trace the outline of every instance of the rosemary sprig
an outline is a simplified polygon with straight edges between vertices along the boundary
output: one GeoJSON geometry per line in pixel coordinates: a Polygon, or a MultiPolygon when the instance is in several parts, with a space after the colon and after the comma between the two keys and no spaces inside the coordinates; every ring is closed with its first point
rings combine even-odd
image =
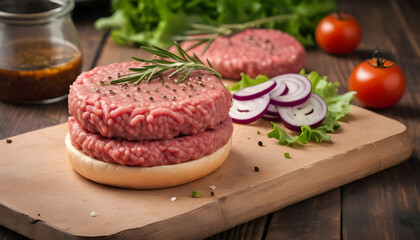
{"type": "Polygon", "coordinates": [[[219,26],[214,26],[202,24],[192,24],[191,27],[192,29],[185,32],[186,36],[178,36],[174,37],[174,40],[179,41],[191,41],[196,42],[189,47],[185,50],[188,51],[197,47],[203,44],[206,44],[201,53],[202,56],[208,49],[214,40],[219,36],[230,36],[244,30],[248,28],[252,28],[257,27],[263,24],[276,22],[281,21],[288,20],[296,16],[296,14],[284,14],[258,19],[244,23],[236,24],[223,24],[219,26]]]}
{"type": "Polygon", "coordinates": [[[144,59],[132,57],[134,60],[146,63],[148,64],[138,68],[129,68],[133,73],[126,74],[121,78],[107,82],[103,82],[103,84],[133,83],[137,85],[143,80],[149,81],[160,76],[164,72],[172,69],[176,70],[170,74],[169,77],[176,75],[182,75],[178,83],[183,83],[194,70],[207,70],[220,79],[221,79],[221,75],[216,71],[213,68],[208,60],[206,58],[208,66],[203,63],[196,55],[197,54],[189,55],[176,41],[175,43],[178,53],[178,54],[173,53],[161,48],[154,46],[150,47],[142,46],[140,48],[159,57],[161,59],[144,59]]]}

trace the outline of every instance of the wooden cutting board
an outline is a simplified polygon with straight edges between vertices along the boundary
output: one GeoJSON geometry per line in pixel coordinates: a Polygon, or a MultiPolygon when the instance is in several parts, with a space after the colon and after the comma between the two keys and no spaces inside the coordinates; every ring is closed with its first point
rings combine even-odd
{"type": "Polygon", "coordinates": [[[100,185],[87,180],[74,172],[66,158],[64,139],[67,132],[67,123],[12,137],[12,143],[7,143],[5,139],[0,141],[0,224],[31,238],[40,239],[53,239],[109,236],[113,238],[172,239],[203,238],[316,195],[377,172],[406,160],[412,154],[412,144],[406,128],[402,123],[364,109],[355,106],[337,133],[333,134],[331,142],[319,144],[315,143],[294,148],[278,145],[275,139],[269,139],[265,134],[271,130],[270,121],[262,119],[250,125],[235,125],[232,151],[223,166],[209,176],[182,186],[158,190],[127,190],[100,185]],[[191,197],[193,190],[199,191],[200,198],[191,197]],[[209,186],[215,185],[215,195],[211,196],[209,186]],[[285,152],[290,153],[291,159],[284,158],[285,152]],[[264,146],[258,146],[258,141],[262,141],[264,146]],[[254,171],[255,165],[259,168],[258,172],[254,171]],[[171,201],[171,197],[177,197],[176,201],[171,201]],[[96,216],[92,217],[90,212],[95,212],[96,216]]]}

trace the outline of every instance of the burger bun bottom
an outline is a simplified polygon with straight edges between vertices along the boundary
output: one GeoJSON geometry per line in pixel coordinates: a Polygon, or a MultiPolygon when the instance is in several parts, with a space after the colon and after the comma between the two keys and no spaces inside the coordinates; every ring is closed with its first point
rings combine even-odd
{"type": "Polygon", "coordinates": [[[192,160],[178,164],[151,167],[129,166],[112,163],[108,163],[94,158],[87,155],[73,146],[71,142],[69,134],[66,135],[65,142],[68,158],[74,170],[84,177],[98,183],[117,187],[133,189],[155,189],[175,186],[190,182],[208,175],[221,166],[227,158],[231,149],[232,137],[229,139],[228,143],[223,146],[213,153],[198,159],[192,160]]]}

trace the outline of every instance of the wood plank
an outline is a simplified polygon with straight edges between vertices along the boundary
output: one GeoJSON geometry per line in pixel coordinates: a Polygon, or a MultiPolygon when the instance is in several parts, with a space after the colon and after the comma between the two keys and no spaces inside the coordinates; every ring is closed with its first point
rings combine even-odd
{"type": "Polygon", "coordinates": [[[333,190],[295,204],[274,213],[269,226],[266,240],[287,239],[309,239],[318,240],[334,239],[338,240],[341,239],[341,233],[340,229],[341,225],[341,196],[340,189],[338,188],[333,190]]]}
{"type": "Polygon", "coordinates": [[[109,236],[116,237],[134,237],[140,235],[145,238],[204,238],[265,215],[297,202],[338,187],[349,182],[359,179],[405,160],[411,153],[411,147],[406,129],[401,123],[355,106],[349,115],[349,122],[343,122],[338,134],[334,135],[331,143],[311,144],[301,148],[291,148],[282,146],[262,135],[258,131],[264,134],[272,129],[269,121],[262,119],[250,125],[235,125],[232,150],[227,161],[214,173],[204,178],[178,187],[148,191],[135,191],[107,187],[87,181],[74,172],[67,161],[63,140],[67,131],[67,123],[13,137],[12,145],[0,140],[0,155],[4,158],[0,163],[0,212],[0,224],[31,238],[68,238],[109,236]],[[198,190],[204,194],[210,185],[217,185],[216,193],[213,197],[209,194],[197,199],[190,197],[192,190],[198,190]],[[285,160],[283,151],[288,151],[293,158],[285,160]],[[88,214],[95,210],[99,216],[93,218],[88,214]],[[265,142],[263,148],[257,145],[258,140],[265,142]],[[174,202],[169,201],[174,195],[179,199],[174,202]],[[254,172],[254,166],[259,166],[260,172],[254,172]],[[360,131],[362,126],[367,126],[366,130],[360,131]],[[178,231],[182,226],[186,231],[178,231]]]}
{"type": "Polygon", "coordinates": [[[0,226],[0,240],[28,240],[28,238],[24,237],[24,236],[17,233],[13,232],[10,230],[2,226],[0,226]]]}
{"type": "Polygon", "coordinates": [[[208,240],[223,240],[227,239],[244,240],[254,240],[263,239],[266,231],[266,226],[270,220],[270,215],[266,215],[256,219],[243,224],[237,226],[221,233],[214,235],[211,237],[205,239],[208,240]]]}
{"type": "Polygon", "coordinates": [[[343,239],[419,239],[420,235],[418,221],[420,214],[419,196],[420,176],[417,171],[420,167],[418,160],[420,152],[420,112],[418,111],[420,99],[420,90],[417,80],[420,73],[420,67],[418,46],[419,40],[419,19],[420,9],[417,1],[392,1],[384,1],[378,10],[374,10],[378,2],[350,2],[345,5],[353,11],[358,13],[358,17],[364,24],[364,29],[370,29],[370,31],[364,31],[364,41],[362,46],[367,49],[373,48],[379,43],[382,48],[388,51],[405,73],[408,87],[404,97],[397,105],[392,108],[374,111],[389,117],[400,120],[406,124],[410,132],[414,147],[412,158],[402,164],[369,177],[342,187],[342,199],[343,239]],[[367,9],[374,12],[366,14],[367,9]]]}
{"type": "Polygon", "coordinates": [[[391,0],[393,8],[397,15],[400,22],[401,26],[404,30],[413,50],[414,50],[418,57],[420,57],[420,19],[418,15],[420,7],[420,2],[415,0],[391,0]]]}
{"type": "Polygon", "coordinates": [[[343,239],[419,239],[420,235],[420,193],[417,188],[420,184],[419,178],[412,177],[419,174],[413,169],[420,169],[420,163],[414,159],[410,159],[409,161],[392,168],[359,181],[347,185],[343,187],[343,216],[343,239]]]}

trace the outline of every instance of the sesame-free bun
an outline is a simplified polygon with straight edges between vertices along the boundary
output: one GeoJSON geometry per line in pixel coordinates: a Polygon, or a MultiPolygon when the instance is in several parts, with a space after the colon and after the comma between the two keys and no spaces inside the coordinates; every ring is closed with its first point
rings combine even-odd
{"type": "Polygon", "coordinates": [[[232,138],[229,139],[228,143],[211,154],[198,159],[192,160],[178,164],[150,167],[128,166],[105,162],[91,157],[74,147],[71,142],[69,134],[66,135],[65,142],[68,158],[74,170],[84,177],[98,183],[118,187],[134,189],[155,189],[175,186],[190,182],[208,175],[221,166],[227,158],[231,149],[232,138]]]}

